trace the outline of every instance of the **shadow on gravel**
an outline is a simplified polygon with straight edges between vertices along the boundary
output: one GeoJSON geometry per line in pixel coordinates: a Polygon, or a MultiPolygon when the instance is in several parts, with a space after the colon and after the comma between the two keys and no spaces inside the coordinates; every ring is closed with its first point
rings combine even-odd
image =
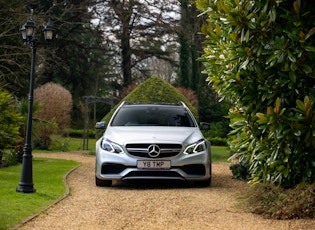
{"type": "Polygon", "coordinates": [[[234,187],[234,183],[239,183],[241,182],[233,179],[232,179],[230,175],[213,175],[212,182],[210,187],[205,187],[199,186],[193,182],[188,181],[174,180],[134,180],[118,181],[114,181],[112,187],[114,189],[128,189],[126,190],[135,189],[140,190],[165,189],[189,189],[193,188],[198,189],[224,188],[229,188],[234,187]]]}
{"type": "Polygon", "coordinates": [[[193,182],[189,182],[178,180],[161,180],[156,179],[152,180],[136,180],[118,181],[114,181],[112,187],[116,189],[126,189],[130,190],[131,189],[135,189],[139,190],[139,189],[143,190],[162,189],[181,189],[202,188],[211,188],[209,187],[200,187],[196,186],[193,182]]]}
{"type": "Polygon", "coordinates": [[[237,180],[232,178],[232,175],[228,175],[214,174],[212,179],[212,183],[211,187],[222,188],[232,188],[236,186],[239,186],[240,183],[244,183],[246,184],[248,182],[237,180]]]}

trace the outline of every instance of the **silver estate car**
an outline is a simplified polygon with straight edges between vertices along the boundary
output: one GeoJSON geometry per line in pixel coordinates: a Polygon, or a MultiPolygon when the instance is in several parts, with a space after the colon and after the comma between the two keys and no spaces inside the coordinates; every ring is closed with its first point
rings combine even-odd
{"type": "Polygon", "coordinates": [[[210,186],[211,182],[211,150],[209,141],[205,139],[200,130],[210,128],[209,123],[201,123],[199,127],[192,113],[184,103],[174,104],[130,104],[123,102],[117,109],[106,127],[105,122],[97,122],[96,128],[105,130],[104,135],[96,142],[96,158],[95,177],[97,186],[111,186],[113,180],[158,179],[167,179],[174,180],[193,181],[199,186],[210,186]]]}

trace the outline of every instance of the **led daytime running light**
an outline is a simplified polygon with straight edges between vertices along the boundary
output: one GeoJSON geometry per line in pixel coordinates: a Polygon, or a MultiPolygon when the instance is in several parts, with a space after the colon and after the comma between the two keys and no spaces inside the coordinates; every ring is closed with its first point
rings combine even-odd
{"type": "Polygon", "coordinates": [[[114,143],[107,139],[103,139],[101,143],[101,148],[106,151],[113,153],[122,153],[124,152],[122,147],[119,145],[115,143],[114,143]]]}
{"type": "Polygon", "coordinates": [[[204,151],[205,149],[206,151],[206,144],[204,139],[202,139],[200,140],[195,143],[188,146],[187,147],[184,152],[184,154],[192,154],[204,151]]]}

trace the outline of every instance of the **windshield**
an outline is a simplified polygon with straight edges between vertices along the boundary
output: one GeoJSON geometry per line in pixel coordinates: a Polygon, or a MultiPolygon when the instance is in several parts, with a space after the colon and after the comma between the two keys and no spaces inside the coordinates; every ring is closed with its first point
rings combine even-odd
{"type": "Polygon", "coordinates": [[[113,119],[111,125],[114,126],[173,126],[192,127],[196,127],[189,113],[184,107],[176,106],[155,106],[147,105],[145,106],[128,106],[120,108],[120,109],[113,119]]]}

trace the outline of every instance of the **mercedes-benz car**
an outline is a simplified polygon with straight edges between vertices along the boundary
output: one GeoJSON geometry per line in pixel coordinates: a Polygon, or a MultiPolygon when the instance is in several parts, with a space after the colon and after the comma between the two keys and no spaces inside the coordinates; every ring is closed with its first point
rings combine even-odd
{"type": "Polygon", "coordinates": [[[96,142],[96,158],[95,177],[97,186],[111,186],[113,181],[118,180],[123,180],[150,179],[193,181],[199,186],[210,186],[211,182],[211,149],[210,142],[202,136],[201,129],[211,129],[208,123],[203,123],[198,124],[192,113],[186,105],[182,102],[175,104],[147,104],[141,103],[133,104],[124,102],[116,109],[107,126],[104,122],[96,122],[96,129],[105,129],[104,133],[100,139],[96,142]]]}

